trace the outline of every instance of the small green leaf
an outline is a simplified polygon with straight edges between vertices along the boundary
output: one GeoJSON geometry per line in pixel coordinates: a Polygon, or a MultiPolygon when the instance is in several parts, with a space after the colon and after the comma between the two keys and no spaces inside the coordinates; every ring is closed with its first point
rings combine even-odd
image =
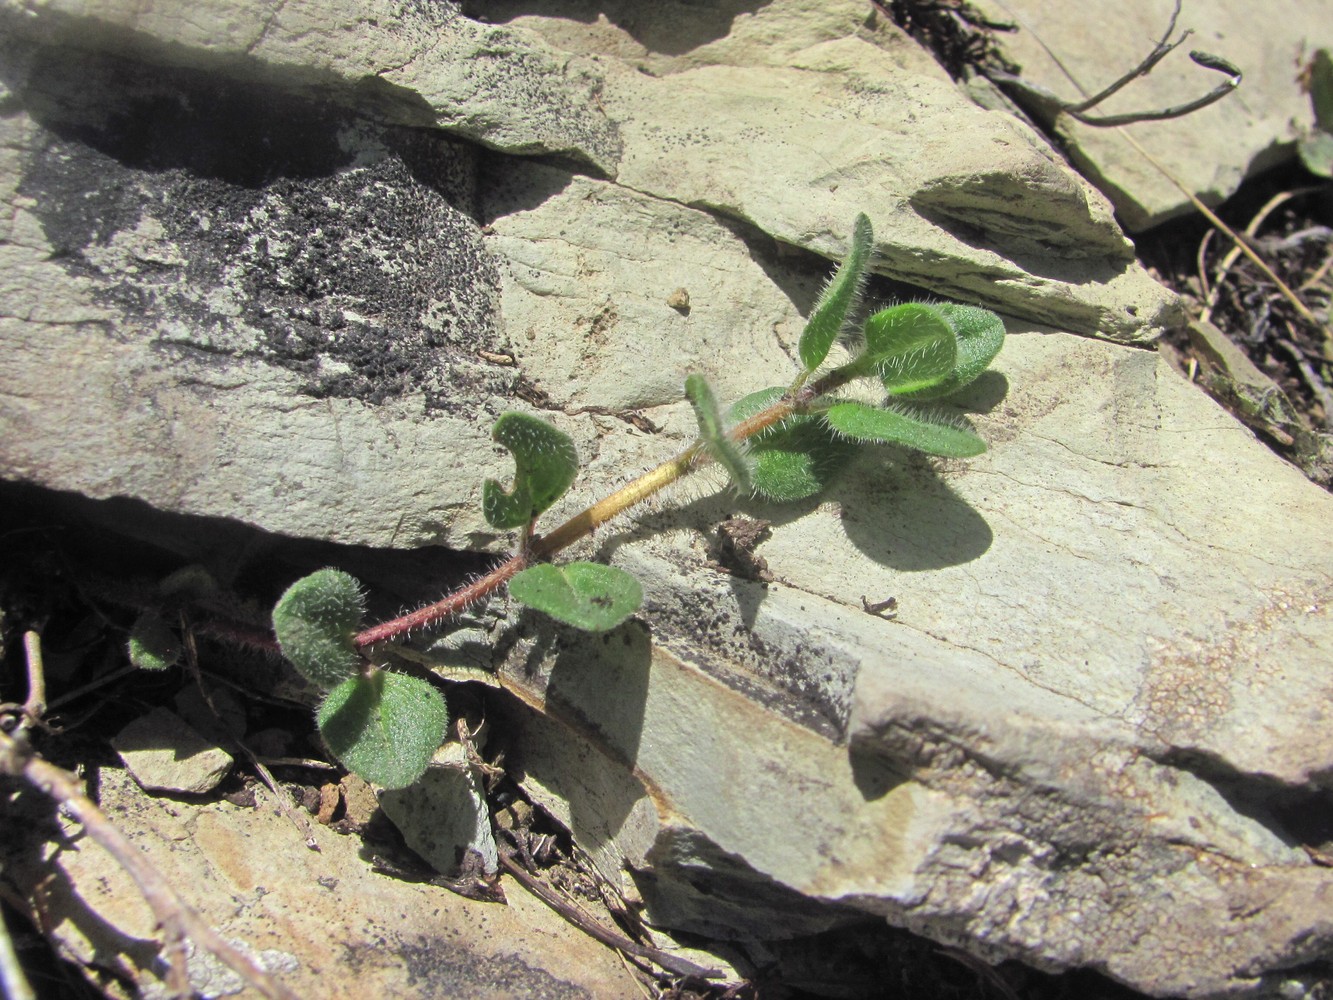
{"type": "Polygon", "coordinates": [[[860,363],[872,366],[890,392],[903,393],[930,388],[944,381],[954,368],[957,351],[955,332],[934,307],[920,303],[907,303],[883,310],[870,317],[865,324],[866,349],[860,363]]]}
{"type": "Polygon", "coordinates": [[[564,623],[589,631],[604,631],[618,626],[641,606],[643,597],[640,585],[632,575],[614,567],[590,562],[574,562],[560,565],[539,564],[517,574],[510,581],[509,592],[515,600],[539,610],[564,623]]]}
{"type": "Polygon", "coordinates": [[[863,285],[873,243],[873,230],[868,217],[861,213],[856,218],[849,252],[818,299],[799,341],[798,352],[806,374],[812,372],[821,365],[842,328],[848,314],[858,298],[863,285]]]}
{"type": "Polygon", "coordinates": [[[700,429],[700,439],[711,457],[725,469],[738,490],[747,493],[751,491],[751,478],[749,466],[741,450],[735,442],[726,437],[715,398],[706,380],[700,374],[690,374],[685,381],[685,393],[694,410],[700,429]]]}
{"type": "Polygon", "coordinates": [[[1299,141],[1297,147],[1300,160],[1307,170],[1318,176],[1327,177],[1333,176],[1333,134],[1320,130],[1316,130],[1299,141]]]}
{"type": "Polygon", "coordinates": [[[941,398],[960,390],[972,382],[985,371],[1003,346],[1005,335],[1004,322],[992,311],[983,308],[952,303],[940,303],[931,306],[951,327],[956,338],[957,352],[953,369],[947,377],[936,385],[916,391],[893,389],[894,394],[918,400],[941,398]]]}
{"type": "Polygon", "coordinates": [[[754,464],[753,484],[755,493],[773,502],[792,502],[822,493],[853,456],[854,449],[832,437],[819,421],[809,416],[793,419],[790,426],[783,426],[751,454],[754,464]]]}
{"type": "Polygon", "coordinates": [[[448,723],[448,711],[443,696],[430,684],[417,678],[381,670],[367,676],[349,677],[331,690],[317,712],[317,724],[328,747],[345,766],[369,782],[391,789],[407,787],[419,778],[443,740],[448,723]]]}
{"type": "MultiPolygon", "coordinates": [[[[797,414],[748,439],[754,493],[772,501],[785,502],[799,500],[822,492],[855,453],[855,446],[846,441],[835,438],[826,425],[816,417],[797,414]]],[[[749,418],[777,402],[786,392],[785,387],[772,387],[750,394],[733,404],[727,418],[734,423],[749,418]]]]}
{"type": "Polygon", "coordinates": [[[207,569],[196,563],[181,568],[164,578],[158,585],[158,591],[166,598],[184,601],[206,598],[216,593],[218,589],[217,583],[207,569]]]}
{"type": "Polygon", "coordinates": [[[776,404],[786,392],[788,388],[781,386],[775,386],[750,393],[734,403],[728,410],[727,421],[733,425],[741,422],[776,404]]]}
{"type": "Polygon", "coordinates": [[[487,480],[483,486],[482,508],[486,520],[497,529],[515,529],[525,527],[563,495],[572,483],[577,472],[578,460],[572,438],[548,423],[530,415],[506,411],[496,420],[492,438],[512,452],[517,466],[513,488],[509,493],[495,480],[487,480]]]}
{"type": "Polygon", "coordinates": [[[136,668],[150,670],[165,670],[175,665],[181,660],[182,646],[175,632],[156,611],[146,611],[139,616],[132,627],[128,643],[129,659],[136,668]]]}
{"type": "Polygon", "coordinates": [[[838,432],[857,441],[897,443],[931,454],[949,457],[971,457],[986,451],[985,443],[962,418],[949,418],[942,415],[897,408],[883,409],[856,402],[845,402],[831,407],[824,415],[829,425],[838,432]]]}
{"type": "Polygon", "coordinates": [[[324,688],[330,688],[357,673],[362,662],[351,640],[364,615],[364,599],[357,580],[342,571],[326,567],[292,584],[279,600],[273,611],[274,631],[284,656],[308,679],[324,688]]]}
{"type": "Polygon", "coordinates": [[[1297,143],[1298,154],[1306,169],[1315,174],[1324,177],[1333,176],[1333,52],[1326,48],[1316,50],[1308,66],[1308,87],[1313,111],[1314,125],[1297,143]]]}

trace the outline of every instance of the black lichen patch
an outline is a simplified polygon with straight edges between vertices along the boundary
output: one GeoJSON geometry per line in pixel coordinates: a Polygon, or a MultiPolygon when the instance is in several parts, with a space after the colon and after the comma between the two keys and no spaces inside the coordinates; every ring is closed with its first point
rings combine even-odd
{"type": "Polygon", "coordinates": [[[417,995],[460,998],[479,998],[501,996],[518,996],[556,1000],[580,1000],[588,995],[578,985],[558,979],[545,970],[531,967],[514,954],[491,958],[477,955],[462,944],[442,938],[400,942],[397,950],[407,970],[407,984],[418,989],[417,995]]]}
{"type": "Polygon", "coordinates": [[[229,358],[259,361],[299,373],[308,395],[354,397],[374,404],[411,394],[423,398],[426,411],[466,409],[505,391],[512,374],[481,359],[478,352],[504,353],[497,321],[498,269],[482,245],[475,214],[475,148],[436,132],[374,124],[345,105],[190,70],[154,68],[109,57],[53,50],[39,58],[19,97],[45,130],[31,147],[20,185],[63,267],[94,284],[94,297],[115,315],[108,335],[121,340],[150,338],[167,352],[206,352],[223,365],[229,358]],[[85,73],[69,73],[70,58],[86,63],[85,73]]]}

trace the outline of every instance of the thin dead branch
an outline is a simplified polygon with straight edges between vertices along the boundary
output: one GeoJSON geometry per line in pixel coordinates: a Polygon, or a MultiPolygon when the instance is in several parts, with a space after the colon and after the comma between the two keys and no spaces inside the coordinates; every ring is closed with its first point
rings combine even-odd
{"type": "Polygon", "coordinates": [[[270,1000],[297,1000],[296,995],[223,938],[175,892],[148,860],[83,792],[75,777],[36,754],[8,734],[0,733],[0,771],[22,778],[55,801],[81,824],[92,839],[110,853],[136,884],[161,928],[168,967],[167,985],[175,995],[184,998],[192,995],[188,977],[186,940],[208,951],[270,1000]]]}
{"type": "Polygon", "coordinates": [[[703,979],[715,979],[721,976],[720,970],[708,969],[675,955],[637,943],[607,928],[565,900],[554,890],[526,870],[508,850],[501,850],[499,858],[505,869],[521,884],[559,914],[567,921],[598,941],[627,955],[655,964],[673,975],[703,979]]]}
{"type": "MultiPolygon", "coordinates": [[[[1103,128],[1117,127],[1141,122],[1166,120],[1184,116],[1214,103],[1226,96],[1240,85],[1244,76],[1240,69],[1223,57],[1196,50],[1189,51],[1190,59],[1200,67],[1225,74],[1227,79],[1202,96],[1164,108],[1108,115],[1093,115],[1089,112],[1138,78],[1145,77],[1168,55],[1184,43],[1193,32],[1188,29],[1172,42],[1181,7],[1181,0],[1176,1],[1167,29],[1149,54],[1135,67],[1098,92],[1079,101],[1065,101],[1044,87],[999,69],[989,69],[986,74],[991,80],[1013,92],[1050,121],[1062,113],[1090,127],[1103,128]]],[[[1073,76],[1054,54],[1050,53],[1065,74],[1078,85],[1073,76]]]]}
{"type": "MultiPolygon", "coordinates": [[[[1121,115],[1091,117],[1086,113],[1136,78],[1146,75],[1168,54],[1183,43],[1191,32],[1187,30],[1172,42],[1182,1],[1176,0],[1167,29],[1147,57],[1136,67],[1099,92],[1076,102],[1065,101],[1044,88],[999,70],[990,70],[987,75],[995,82],[1007,88],[1050,122],[1063,113],[1093,127],[1117,127],[1140,122],[1179,117],[1215,102],[1238,87],[1242,81],[1241,71],[1225,58],[1197,51],[1190,52],[1191,59],[1202,67],[1227,74],[1228,79],[1204,96],[1161,110],[1121,115]]],[[[1139,154],[1177,188],[1212,225],[1231,239],[1237,251],[1249,259],[1292,306],[1303,320],[1323,336],[1325,356],[1333,360],[1333,327],[1318,318],[1297,293],[1291,289],[1247,242],[1225,223],[1129,132],[1121,130],[1120,134],[1139,154]]],[[[1078,80],[1051,50],[1038,38],[1039,42],[1074,85],[1086,94],[1078,80]]],[[[1205,296],[1210,294],[1208,283],[1201,272],[1205,296]]],[[[1217,292],[1215,282],[1210,293],[1217,292]]]]}
{"type": "Polygon", "coordinates": [[[24,972],[7,926],[7,922],[0,914],[0,993],[9,1000],[36,1000],[36,996],[24,972]]]}
{"type": "MultiPolygon", "coordinates": [[[[183,999],[194,995],[188,977],[187,940],[208,951],[264,996],[274,1000],[298,1000],[297,996],[222,937],[180,897],[150,861],[85,794],[77,778],[35,753],[28,740],[26,731],[16,728],[14,734],[0,730],[0,773],[20,778],[52,799],[82,825],[92,840],[108,851],[132,879],[151,910],[163,935],[163,949],[167,964],[167,985],[172,995],[183,999]]],[[[34,631],[25,634],[29,684],[28,698],[23,708],[25,715],[40,723],[45,687],[40,638],[34,631]]]]}
{"type": "MultiPolygon", "coordinates": [[[[1245,241],[1233,234],[1234,244],[1217,267],[1204,299],[1204,305],[1200,315],[1201,320],[1209,320],[1216,306],[1221,287],[1230,271],[1243,252],[1241,247],[1252,243],[1264,221],[1280,206],[1295,197],[1317,191],[1313,186],[1281,192],[1270,199],[1254,216],[1244,230],[1245,241]]],[[[1200,266],[1202,275],[1204,249],[1200,246],[1200,266]]],[[[1217,230],[1209,230],[1204,242],[1208,242],[1208,237],[1217,230]]]]}
{"type": "Polygon", "coordinates": [[[1333,393],[1310,363],[1305,353],[1291,340],[1284,338],[1278,338],[1275,343],[1292,358],[1307,386],[1318,401],[1323,412],[1323,424],[1326,429],[1333,430],[1333,393]]]}

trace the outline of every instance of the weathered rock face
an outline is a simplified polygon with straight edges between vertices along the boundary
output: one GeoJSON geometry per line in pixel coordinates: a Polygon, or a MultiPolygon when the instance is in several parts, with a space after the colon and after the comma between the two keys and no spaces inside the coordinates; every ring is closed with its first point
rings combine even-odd
{"type": "MultiPolygon", "coordinates": [[[[1203,0],[1182,4],[1173,41],[1189,31],[1189,41],[1146,76],[1133,82],[1090,113],[1107,115],[1167,109],[1203,96],[1227,78],[1193,63],[1186,53],[1197,49],[1229,59],[1244,74],[1241,86],[1220,102],[1178,119],[1129,125],[1125,130],[1191,191],[1212,205],[1231,195],[1243,179],[1293,156],[1293,145],[1313,124],[1312,105],[1299,79],[1315,50],[1333,45],[1333,25],[1321,0],[1277,0],[1259,10],[1243,0],[1203,0]]],[[[1022,66],[1022,77],[1069,102],[1080,102],[1139,65],[1170,24],[1171,4],[1152,0],[1131,0],[1118,6],[1114,18],[1098,18],[1096,30],[1088,30],[1087,12],[1078,6],[1043,0],[980,0],[974,6],[985,16],[1016,25],[1017,31],[996,36],[1003,56],[1022,66]]],[[[1078,167],[1114,200],[1119,216],[1133,232],[1193,210],[1183,193],[1114,129],[1092,127],[1063,116],[1054,121],[1078,167]]]]}
{"type": "Polygon", "coordinates": [[[500,664],[508,687],[547,713],[514,712],[507,729],[512,762],[609,876],[632,878],[658,923],[725,937],[796,934],[869,912],[990,958],[1017,956],[1049,969],[1091,965],[1151,993],[1200,995],[1264,989],[1333,951],[1329,875],[1299,848],[1320,841],[1300,811],[1328,807],[1332,503],[1147,351],[1135,346],[1172,319],[1173,300],[1138,267],[1104,200],[1013,118],[974,108],[928,59],[860,4],[789,0],[701,9],[691,4],[488,5],[489,25],[451,8],[309,0],[280,8],[195,5],[189,20],[117,3],[3,9],[3,190],[11,208],[0,244],[0,468],[6,478],[97,496],[135,496],[174,513],[225,516],[293,535],[377,545],[499,546],[479,515],[480,482],[511,472],[487,434],[501,409],[538,408],[575,437],[588,469],[567,502],[570,510],[690,441],[693,420],[679,398],[685,373],[704,372],[725,400],[788,379],[801,320],[859,210],[876,222],[882,275],[1017,316],[995,370],[963,401],[993,450],[963,464],[872,453],[821,503],[746,510],[775,522],[762,550],[776,583],[729,577],[714,566],[707,536],[732,506],[699,485],[598,538],[599,554],[640,572],[649,599],[642,618],[601,639],[581,639],[520,618],[500,664]],[[862,610],[891,596],[899,603],[893,622],[862,610]]]}
{"type": "MultiPolygon", "coordinates": [[[[1088,963],[1154,994],[1203,996],[1275,986],[1287,969],[1328,955],[1330,878],[1299,846],[1319,841],[1309,811],[1327,801],[1330,616],[1330,544],[1314,527],[1328,516],[1329,498],[1270,454],[1153,355],[1058,335],[1012,335],[997,365],[1008,386],[1002,399],[974,399],[993,451],[956,468],[868,462],[833,491],[833,502],[778,521],[760,550],[779,580],[767,585],[727,576],[711,564],[706,537],[686,546],[671,533],[614,549],[649,586],[647,624],[589,641],[540,633],[513,652],[508,682],[547,708],[548,718],[521,721],[519,765],[608,871],[627,865],[657,920],[723,936],[806,931],[846,914],[808,905],[813,899],[853,906],[994,958],[1016,955],[1052,969],[1088,963]],[[861,609],[890,595],[898,599],[892,622],[861,609]],[[1276,533],[1249,503],[1304,528],[1276,533]],[[1125,397],[1136,405],[1108,420],[1125,397]],[[1188,439],[1188,457],[1167,442],[1188,439]]],[[[728,507],[695,503],[686,524],[714,526],[728,507]]],[[[632,535],[650,535],[681,524],[665,515],[632,535]]]]}
{"type": "MultiPolygon", "coordinates": [[[[384,876],[367,865],[362,840],[313,824],[309,850],[290,817],[268,789],[258,788],[256,805],[247,808],[224,802],[189,804],[145,798],[125,771],[107,767],[98,773],[101,806],[158,870],[213,927],[298,996],[334,996],[369,990],[388,996],[494,997],[498,994],[610,1000],[634,994],[641,987],[622,961],[533,898],[516,890],[506,905],[476,903],[437,887],[384,876]]],[[[39,837],[6,836],[2,849],[7,880],[41,896],[43,917],[59,936],[67,956],[86,965],[109,997],[167,996],[156,946],[154,916],[124,871],[86,836],[77,847],[42,845],[39,837]]],[[[199,948],[190,957],[190,985],[201,997],[256,996],[230,969],[199,948]]],[[[48,815],[35,792],[24,800],[33,817],[48,815]]],[[[69,823],[63,833],[76,837],[77,827],[69,823]]]]}

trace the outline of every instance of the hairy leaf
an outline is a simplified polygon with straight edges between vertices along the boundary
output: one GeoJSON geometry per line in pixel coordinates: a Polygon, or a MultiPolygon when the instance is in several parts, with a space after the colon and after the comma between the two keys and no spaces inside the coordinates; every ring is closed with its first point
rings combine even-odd
{"type": "Polygon", "coordinates": [[[589,562],[574,562],[560,565],[538,564],[515,575],[509,584],[509,592],[515,600],[539,610],[564,623],[589,631],[604,631],[618,626],[641,606],[643,597],[640,585],[632,575],[615,567],[589,562]]]}
{"type": "Polygon", "coordinates": [[[348,678],[331,690],[317,712],[317,724],[328,747],[345,766],[369,782],[390,789],[407,787],[419,778],[443,740],[448,723],[448,711],[443,696],[425,680],[386,671],[378,671],[369,676],[348,678]]]}
{"type": "Polygon", "coordinates": [[[208,570],[196,563],[181,568],[170,574],[158,584],[158,591],[166,598],[180,600],[192,600],[206,597],[215,593],[218,589],[217,583],[208,570]]]}
{"type": "Polygon", "coordinates": [[[833,438],[817,419],[802,416],[790,426],[781,426],[764,447],[753,454],[754,470],[753,480],[755,493],[773,502],[790,502],[817,495],[826,489],[855,453],[846,443],[833,438]]]}
{"type": "Polygon", "coordinates": [[[330,688],[356,673],[362,662],[351,640],[364,615],[364,599],[357,580],[342,571],[326,567],[292,584],[279,600],[273,611],[274,631],[284,656],[306,677],[323,688],[330,688]]]}
{"type": "MultiPolygon", "coordinates": [[[[751,463],[753,491],[768,500],[783,502],[799,500],[822,492],[855,453],[855,446],[834,436],[822,421],[808,414],[790,417],[750,438],[748,457],[751,463]]],[[[734,423],[755,415],[778,401],[786,391],[784,387],[773,387],[747,395],[731,407],[728,417],[734,423]]]]}
{"type": "Polygon", "coordinates": [[[764,389],[755,391],[743,397],[732,404],[727,413],[727,421],[732,425],[739,423],[757,414],[778,402],[786,392],[788,388],[781,386],[774,386],[764,389]]]}
{"type": "Polygon", "coordinates": [[[856,303],[863,285],[873,243],[873,230],[868,217],[861,213],[856,217],[852,239],[848,254],[819,298],[800,338],[798,352],[806,373],[813,372],[824,360],[841,330],[849,312],[856,303]]]}
{"type": "Polygon", "coordinates": [[[694,410],[700,430],[700,438],[711,457],[726,470],[737,489],[747,493],[751,490],[751,479],[750,468],[742,451],[735,442],[726,437],[715,398],[706,380],[701,375],[691,374],[686,378],[685,393],[694,410]]]}
{"type": "Polygon", "coordinates": [[[971,383],[987,369],[1003,345],[1005,334],[1004,322],[992,311],[979,307],[950,303],[941,303],[931,306],[952,328],[956,342],[956,359],[952,370],[947,377],[935,385],[915,391],[893,389],[894,394],[914,399],[934,399],[950,395],[971,383]]]}
{"type": "Polygon", "coordinates": [[[890,393],[902,393],[925,389],[943,382],[954,368],[957,351],[954,331],[934,307],[920,303],[907,303],[883,310],[870,317],[865,324],[866,345],[862,363],[872,366],[890,393]]]}
{"type": "Polygon", "coordinates": [[[883,409],[856,402],[836,404],[824,414],[828,424],[839,433],[858,441],[897,443],[931,454],[949,457],[971,457],[986,451],[985,443],[962,418],[950,418],[940,415],[898,408],[883,409]]]}
{"type": "Polygon", "coordinates": [[[1325,47],[1315,51],[1308,66],[1309,91],[1314,115],[1314,127],[1297,142],[1298,155],[1306,169],[1315,174],[1326,178],[1333,175],[1333,53],[1325,47]]]}
{"type": "Polygon", "coordinates": [[[563,495],[572,483],[577,471],[578,461],[572,438],[548,423],[530,415],[510,411],[503,413],[493,427],[493,439],[512,452],[516,463],[516,472],[512,489],[507,493],[498,481],[488,479],[483,486],[482,508],[486,520],[498,529],[515,529],[525,527],[563,495]]]}
{"type": "Polygon", "coordinates": [[[129,659],[136,668],[151,670],[164,670],[179,663],[182,653],[182,646],[175,632],[156,611],[148,611],[139,615],[131,629],[128,645],[129,659]]]}

